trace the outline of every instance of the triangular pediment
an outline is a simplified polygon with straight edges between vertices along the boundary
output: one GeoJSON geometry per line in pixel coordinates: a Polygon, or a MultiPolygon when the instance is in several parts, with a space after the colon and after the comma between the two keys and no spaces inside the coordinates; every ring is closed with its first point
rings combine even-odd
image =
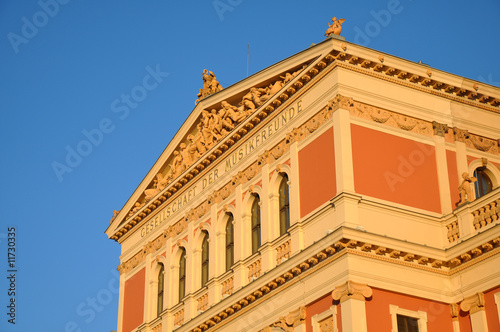
{"type": "MultiPolygon", "coordinates": [[[[255,74],[229,87],[222,89],[215,89],[213,94],[202,96],[187,119],[121,210],[115,214],[106,232],[109,237],[118,241],[156,209],[166,204],[179,190],[198,178],[205,168],[219,160],[232,145],[241,140],[263,119],[277,110],[287,99],[321,79],[321,72],[328,67],[338,66],[380,79],[389,80],[407,87],[442,96],[449,99],[500,113],[500,99],[497,88],[484,86],[478,94],[477,82],[435,70],[425,66],[336,39],[330,38],[255,74]]],[[[211,79],[217,79],[211,72],[211,79]]]]}

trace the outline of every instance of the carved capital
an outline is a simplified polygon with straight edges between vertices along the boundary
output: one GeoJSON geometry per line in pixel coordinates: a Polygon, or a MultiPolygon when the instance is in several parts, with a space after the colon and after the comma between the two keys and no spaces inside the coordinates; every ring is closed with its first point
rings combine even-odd
{"type": "Polygon", "coordinates": [[[349,109],[353,108],[354,106],[354,102],[352,98],[345,97],[339,94],[328,102],[327,109],[330,111],[334,112],[340,108],[349,109]]]}
{"type": "Polygon", "coordinates": [[[371,288],[367,285],[348,280],[345,284],[344,284],[335,288],[335,289],[332,293],[332,298],[337,301],[343,302],[349,299],[355,299],[363,301],[372,296],[373,293],[371,288]]]}
{"type": "Polygon", "coordinates": [[[448,132],[449,128],[446,124],[442,124],[435,121],[432,122],[434,133],[434,135],[444,137],[447,132],[448,132]]]}
{"type": "Polygon", "coordinates": [[[461,302],[460,307],[462,311],[469,312],[469,314],[473,314],[477,312],[485,309],[484,305],[485,305],[484,295],[482,292],[478,292],[478,293],[466,298],[461,302]]]}
{"type": "Polygon", "coordinates": [[[456,127],[454,127],[453,130],[455,141],[466,142],[466,141],[469,137],[470,136],[467,130],[463,130],[456,127]]]}

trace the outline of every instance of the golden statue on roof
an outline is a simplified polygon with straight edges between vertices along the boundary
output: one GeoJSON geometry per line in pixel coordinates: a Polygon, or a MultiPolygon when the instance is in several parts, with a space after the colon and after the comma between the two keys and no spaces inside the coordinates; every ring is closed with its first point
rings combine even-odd
{"type": "Polygon", "coordinates": [[[329,27],[326,31],[325,34],[325,35],[327,38],[331,36],[332,34],[339,35],[340,35],[342,27],[342,25],[345,20],[346,19],[339,19],[338,21],[336,17],[333,17],[332,20],[332,24],[328,23],[329,27]]]}
{"type": "Polygon", "coordinates": [[[203,73],[203,88],[199,89],[199,93],[197,94],[198,98],[195,102],[197,105],[199,101],[204,98],[223,89],[219,82],[217,80],[213,72],[210,71],[204,68],[203,73]]]}

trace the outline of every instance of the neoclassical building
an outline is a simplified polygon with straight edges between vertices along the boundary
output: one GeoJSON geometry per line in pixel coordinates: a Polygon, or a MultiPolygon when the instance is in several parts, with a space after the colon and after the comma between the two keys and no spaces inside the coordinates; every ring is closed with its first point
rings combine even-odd
{"type": "Polygon", "coordinates": [[[500,331],[500,89],[348,42],[334,35],[223,90],[213,73],[205,70],[196,106],[152,168],[119,212],[115,213],[105,234],[121,245],[118,332],[289,331],[316,332],[336,331],[451,332],[500,331]]]}

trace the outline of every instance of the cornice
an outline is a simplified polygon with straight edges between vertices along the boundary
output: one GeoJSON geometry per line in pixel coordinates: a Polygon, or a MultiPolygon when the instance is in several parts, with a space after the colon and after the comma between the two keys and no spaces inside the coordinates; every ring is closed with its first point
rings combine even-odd
{"type": "MultiPolygon", "coordinates": [[[[241,295],[233,294],[239,298],[230,302],[231,304],[223,306],[223,310],[215,309],[217,313],[195,327],[188,331],[193,332],[201,332],[220,327],[229,321],[271,297],[321,268],[346,255],[357,255],[361,253],[364,257],[424,270],[446,276],[450,276],[458,272],[456,266],[450,261],[445,262],[405,252],[373,245],[346,238],[342,238],[301,262],[285,272],[251,291],[241,295]]],[[[371,289],[366,285],[351,282],[331,293],[334,298],[341,301],[351,298],[363,300],[371,296],[371,289]]],[[[482,244],[488,246],[493,244],[496,248],[489,253],[488,258],[500,252],[500,237],[482,244]]],[[[474,303],[474,299],[468,302],[474,303]]]]}

